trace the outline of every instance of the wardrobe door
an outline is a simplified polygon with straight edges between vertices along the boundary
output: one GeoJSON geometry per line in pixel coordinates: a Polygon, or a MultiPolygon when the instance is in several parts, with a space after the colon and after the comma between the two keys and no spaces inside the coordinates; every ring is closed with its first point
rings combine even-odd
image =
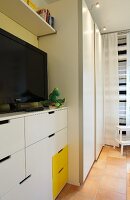
{"type": "Polygon", "coordinates": [[[83,181],[84,181],[89,172],[90,169],[94,161],[95,153],[95,108],[95,104],[94,97],[95,99],[94,83],[94,23],[91,16],[86,4],[85,0],[83,0],[83,50],[83,181]]]}
{"type": "Polygon", "coordinates": [[[96,149],[95,147],[96,153],[96,159],[97,159],[100,153],[104,142],[103,139],[104,135],[103,137],[104,127],[103,122],[104,118],[103,113],[104,113],[103,106],[103,74],[102,57],[102,40],[100,32],[96,24],[95,25],[95,92],[96,96],[95,100],[96,110],[95,109],[96,113],[96,149]]]}

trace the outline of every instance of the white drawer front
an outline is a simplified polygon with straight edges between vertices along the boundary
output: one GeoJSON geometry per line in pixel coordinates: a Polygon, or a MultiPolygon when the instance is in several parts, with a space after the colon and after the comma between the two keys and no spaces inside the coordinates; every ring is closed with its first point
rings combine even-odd
{"type": "Polygon", "coordinates": [[[39,188],[38,184],[37,186],[35,182],[35,177],[32,176],[20,185],[18,185],[11,190],[11,191],[1,198],[0,199],[1,200],[53,200],[53,198],[51,196],[50,191],[47,196],[43,195],[44,194],[43,192],[43,188],[47,189],[46,188],[46,183],[44,186],[42,185],[41,184],[39,188]],[[41,191],[38,190],[42,189],[41,190],[41,191]]]}
{"type": "Polygon", "coordinates": [[[55,133],[60,130],[66,127],[67,127],[67,109],[63,110],[53,111],[46,112],[48,113],[39,114],[31,116],[25,117],[25,128],[26,142],[26,146],[28,146],[46,137],[47,137],[52,134],[55,133]]]}
{"type": "Polygon", "coordinates": [[[55,126],[56,130],[57,131],[58,131],[62,129],[67,127],[67,109],[63,109],[65,110],[57,110],[56,113],[55,123],[56,127],[55,126]]]}
{"type": "Polygon", "coordinates": [[[53,143],[52,148],[52,157],[54,155],[59,151],[64,148],[67,144],[67,128],[63,129],[55,134],[54,136],[49,139],[52,140],[52,145],[53,143]]]}
{"type": "Polygon", "coordinates": [[[24,148],[24,119],[22,118],[17,118],[19,119],[14,119],[10,120],[0,121],[0,159],[1,159],[16,152],[17,151],[24,148]]]}
{"type": "Polygon", "coordinates": [[[31,116],[25,117],[25,128],[26,142],[26,146],[30,145],[42,139],[55,132],[55,112],[50,114],[49,113],[45,113],[31,116]]]}
{"type": "Polygon", "coordinates": [[[24,150],[23,150],[14,154],[10,157],[9,158],[2,161],[0,161],[0,197],[2,196],[11,190],[11,189],[25,178],[25,154],[24,150]]]}

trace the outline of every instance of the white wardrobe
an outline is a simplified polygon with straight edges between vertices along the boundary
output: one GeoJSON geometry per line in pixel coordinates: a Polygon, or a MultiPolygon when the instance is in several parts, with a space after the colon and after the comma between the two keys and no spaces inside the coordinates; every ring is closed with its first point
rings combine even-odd
{"type": "Polygon", "coordinates": [[[83,181],[84,181],[95,159],[95,98],[94,71],[94,23],[92,18],[87,8],[85,1],[83,1],[83,6],[82,10],[83,14],[82,18],[83,22],[83,181]]]}
{"type": "Polygon", "coordinates": [[[102,54],[102,40],[100,32],[97,26],[94,22],[88,9],[85,0],[83,0],[82,8],[83,32],[83,181],[84,181],[95,159],[97,159],[101,151],[103,144],[103,77],[102,54]]]}
{"type": "Polygon", "coordinates": [[[94,161],[98,156],[102,147],[103,117],[102,75],[101,54],[101,36],[97,27],[95,30],[95,24],[88,10],[85,0],[60,0],[46,6],[54,17],[55,15],[55,29],[57,30],[57,34],[39,38],[39,48],[47,52],[48,52],[48,66],[49,88],[50,92],[55,87],[59,87],[64,98],[65,95],[68,108],[68,143],[69,161],[68,159],[69,167],[69,178],[68,182],[75,185],[80,185],[85,179],[94,161]]]}

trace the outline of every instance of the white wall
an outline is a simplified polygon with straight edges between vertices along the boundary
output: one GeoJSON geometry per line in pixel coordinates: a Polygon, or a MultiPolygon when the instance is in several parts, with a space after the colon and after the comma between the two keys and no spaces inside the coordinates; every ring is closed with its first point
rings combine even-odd
{"type": "Polygon", "coordinates": [[[103,99],[104,93],[103,84],[103,73],[102,56],[102,37],[96,24],[95,25],[95,98],[96,114],[95,118],[96,122],[96,159],[97,159],[99,155],[101,150],[104,143],[104,118],[103,99]]]}
{"type": "Polygon", "coordinates": [[[95,114],[94,87],[94,23],[87,7],[85,0],[83,0],[83,179],[84,181],[94,161],[95,153],[95,114]]]}
{"type": "Polygon", "coordinates": [[[57,34],[41,38],[39,41],[39,47],[48,53],[48,64],[49,86],[49,91],[51,91],[54,87],[58,87],[63,95],[66,99],[67,104],[68,108],[68,133],[69,155],[69,182],[73,184],[79,185],[79,74],[78,63],[79,65],[78,56],[78,0],[61,0],[54,3],[48,5],[48,8],[54,17],[55,15],[56,23],[57,34]]]}

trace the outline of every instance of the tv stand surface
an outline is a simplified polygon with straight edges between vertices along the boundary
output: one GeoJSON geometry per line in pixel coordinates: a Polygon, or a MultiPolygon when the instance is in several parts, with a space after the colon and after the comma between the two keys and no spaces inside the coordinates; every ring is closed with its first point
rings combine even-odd
{"type": "Polygon", "coordinates": [[[14,113],[21,112],[32,112],[39,111],[43,111],[43,110],[48,108],[49,110],[49,107],[45,107],[45,108],[38,102],[33,102],[31,103],[18,103],[4,104],[0,106],[0,114],[14,113]]]}
{"type": "Polygon", "coordinates": [[[21,110],[13,112],[3,113],[0,114],[0,122],[1,120],[5,120],[9,119],[7,120],[14,119],[24,117],[32,115],[38,115],[36,114],[47,113],[45,112],[50,113],[57,111],[58,110],[60,111],[61,110],[67,109],[67,107],[63,107],[61,108],[57,108],[57,109],[55,108],[50,109],[48,108],[44,108],[44,110],[36,111],[36,110],[32,112],[26,112],[25,110],[21,110]]]}
{"type": "Polygon", "coordinates": [[[29,112],[42,111],[44,110],[44,107],[30,107],[26,109],[25,108],[25,112],[29,112]]]}

